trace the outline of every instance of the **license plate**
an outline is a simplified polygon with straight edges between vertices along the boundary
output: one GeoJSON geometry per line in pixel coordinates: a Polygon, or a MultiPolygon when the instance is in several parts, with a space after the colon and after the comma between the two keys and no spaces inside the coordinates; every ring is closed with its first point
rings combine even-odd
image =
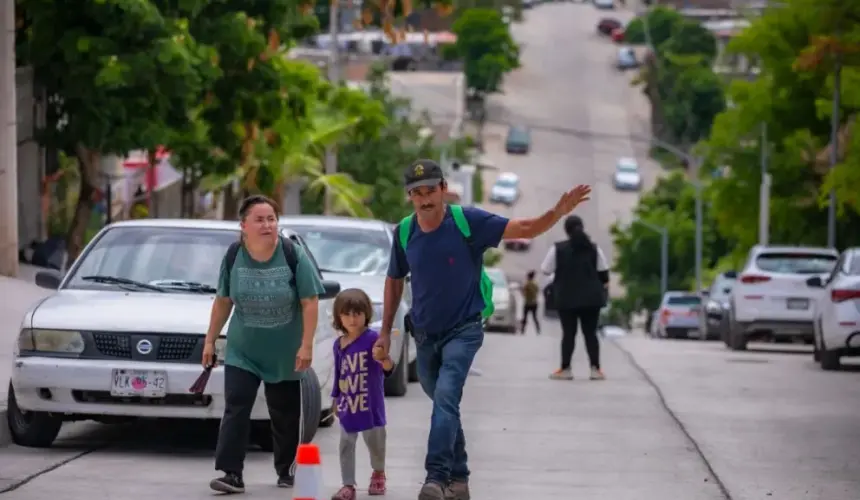
{"type": "Polygon", "coordinates": [[[787,299],[787,308],[795,310],[804,310],[809,308],[809,299],[787,299]]]}
{"type": "Polygon", "coordinates": [[[167,373],[163,371],[151,370],[134,370],[116,369],[112,371],[111,395],[117,397],[136,397],[159,398],[167,396],[167,373]]]}

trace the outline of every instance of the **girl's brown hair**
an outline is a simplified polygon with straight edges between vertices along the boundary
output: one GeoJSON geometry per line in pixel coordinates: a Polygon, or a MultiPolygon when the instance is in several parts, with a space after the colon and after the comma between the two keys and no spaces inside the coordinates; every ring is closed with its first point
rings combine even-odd
{"type": "Polygon", "coordinates": [[[373,313],[372,301],[369,297],[363,290],[355,288],[343,290],[336,296],[333,307],[333,326],[337,331],[342,332],[346,331],[341,321],[340,315],[350,313],[363,313],[365,316],[365,327],[369,326],[373,313]]]}

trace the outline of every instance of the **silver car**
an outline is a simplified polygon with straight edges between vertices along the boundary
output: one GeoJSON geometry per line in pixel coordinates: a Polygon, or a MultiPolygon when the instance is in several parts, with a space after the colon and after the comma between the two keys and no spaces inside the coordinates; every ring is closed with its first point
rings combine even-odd
{"type": "Polygon", "coordinates": [[[516,333],[518,327],[516,298],[512,291],[513,285],[509,283],[507,277],[502,269],[498,268],[486,268],[487,274],[493,282],[494,286],[493,291],[493,298],[495,309],[493,315],[488,319],[486,324],[488,329],[496,329],[512,333],[516,333]]]}
{"type": "MultiPolygon", "coordinates": [[[[16,444],[34,447],[50,447],[65,421],[88,420],[113,423],[135,418],[220,419],[224,411],[223,366],[215,366],[203,394],[190,394],[189,389],[201,373],[202,349],[223,256],[227,248],[240,237],[238,222],[191,220],[149,219],[114,223],[99,231],[64,276],[51,270],[37,274],[36,285],[57,291],[32,307],[22,319],[20,335],[14,349],[8,404],[8,426],[16,444]]],[[[330,423],[321,401],[328,400],[332,382],[334,332],[327,311],[339,289],[338,283],[324,280],[325,293],[320,299],[315,351],[312,367],[302,381],[303,443],[312,440],[319,425],[330,423]]],[[[271,449],[269,417],[261,387],[252,414],[251,439],[262,447],[271,449]]],[[[226,326],[216,344],[217,359],[224,360],[226,326]]],[[[285,229],[281,235],[304,247],[301,237],[285,229]]]]}
{"type": "MultiPolygon", "coordinates": [[[[342,289],[357,288],[364,290],[370,297],[374,304],[373,326],[377,328],[381,326],[384,287],[391,250],[395,235],[390,223],[380,221],[345,217],[311,215],[281,216],[280,225],[301,235],[313,254],[325,279],[340,282],[342,289]]],[[[385,381],[385,391],[388,396],[405,396],[410,381],[417,381],[417,368],[415,362],[416,350],[407,317],[411,303],[411,289],[407,285],[395,318],[391,347],[392,356],[397,362],[395,373],[385,381]]]]}
{"type": "Polygon", "coordinates": [[[615,188],[620,191],[637,191],[641,188],[642,182],[638,164],[635,159],[627,157],[622,157],[617,162],[615,171],[613,175],[613,183],[615,188]]]}
{"type": "Polygon", "coordinates": [[[665,338],[699,338],[699,312],[701,305],[701,300],[699,296],[693,293],[678,291],[668,291],[663,297],[656,319],[657,323],[656,328],[657,336],[665,338]]]}

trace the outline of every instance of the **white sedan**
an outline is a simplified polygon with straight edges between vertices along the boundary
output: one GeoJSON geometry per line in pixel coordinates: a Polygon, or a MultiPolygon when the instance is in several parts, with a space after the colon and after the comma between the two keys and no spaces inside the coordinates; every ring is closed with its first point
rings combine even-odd
{"type": "Polygon", "coordinates": [[[642,182],[638,164],[634,158],[624,157],[619,159],[616,165],[616,169],[613,175],[613,184],[617,190],[637,191],[641,188],[642,182]]]}
{"type": "Polygon", "coordinates": [[[860,248],[851,248],[843,252],[830,276],[823,280],[817,275],[806,280],[809,287],[821,289],[823,295],[818,299],[814,319],[814,357],[824,370],[838,370],[841,364],[841,356],[860,356],[860,248]]]}
{"type": "MultiPolygon", "coordinates": [[[[100,231],[64,276],[45,271],[36,276],[37,285],[58,291],[32,307],[24,316],[14,354],[8,402],[8,425],[15,444],[45,448],[52,444],[65,421],[88,420],[115,422],[137,417],[152,418],[220,419],[224,411],[223,366],[215,367],[203,394],[192,394],[189,389],[201,373],[202,348],[223,255],[230,244],[240,236],[237,222],[190,220],[148,219],[115,223],[100,231]]],[[[325,293],[321,300],[313,364],[302,382],[303,443],[312,440],[321,421],[330,423],[321,401],[328,400],[332,381],[334,331],[326,312],[341,286],[336,282],[323,281],[325,293]]],[[[263,448],[272,447],[262,386],[252,413],[252,439],[263,448]]],[[[299,235],[285,229],[282,235],[305,247],[299,235]]],[[[223,335],[217,342],[218,358],[222,359],[227,340],[223,335]]]]}

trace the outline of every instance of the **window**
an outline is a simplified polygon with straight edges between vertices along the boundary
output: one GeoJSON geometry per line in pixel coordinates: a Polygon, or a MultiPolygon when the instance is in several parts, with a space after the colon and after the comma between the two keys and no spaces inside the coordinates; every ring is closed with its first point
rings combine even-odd
{"type": "Polygon", "coordinates": [[[216,287],[223,258],[229,245],[239,238],[239,230],[200,229],[163,227],[117,227],[109,230],[101,236],[92,248],[85,254],[66,286],[75,289],[95,289],[114,286],[95,283],[81,279],[85,276],[102,275],[123,278],[146,283],[153,283],[164,280],[193,282],[216,287]]]}
{"type": "Polygon", "coordinates": [[[499,178],[495,184],[500,187],[507,188],[517,188],[517,180],[509,178],[499,178]]]}
{"type": "Polygon", "coordinates": [[[681,296],[670,296],[667,301],[667,305],[674,306],[696,306],[701,304],[701,301],[699,297],[694,295],[685,295],[681,296]]]}
{"type": "Polygon", "coordinates": [[[391,242],[386,229],[370,230],[359,227],[345,227],[306,226],[290,224],[288,227],[300,235],[319,265],[321,272],[374,275],[383,275],[387,270],[391,246],[391,242]]]}
{"type": "Polygon", "coordinates": [[[828,254],[806,253],[790,253],[769,252],[759,255],[756,259],[756,266],[763,271],[767,272],[791,274],[819,274],[830,273],[833,269],[837,261],[837,257],[828,254]]]}

